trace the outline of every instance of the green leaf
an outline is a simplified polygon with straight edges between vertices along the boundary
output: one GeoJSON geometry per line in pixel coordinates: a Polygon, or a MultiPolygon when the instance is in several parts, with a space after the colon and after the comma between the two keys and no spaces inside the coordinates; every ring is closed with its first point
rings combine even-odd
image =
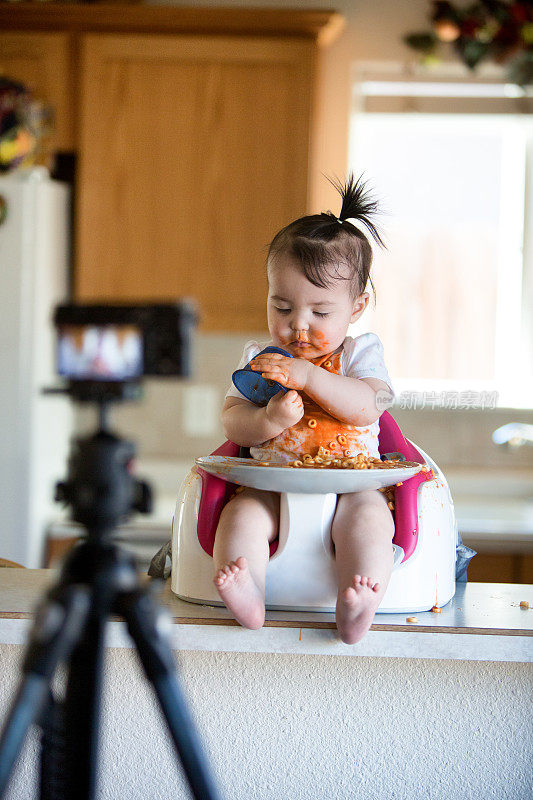
{"type": "Polygon", "coordinates": [[[411,48],[419,52],[427,54],[433,52],[437,44],[438,40],[436,36],[432,33],[427,32],[409,33],[403,37],[403,41],[411,48]]]}
{"type": "Polygon", "coordinates": [[[456,48],[465,64],[471,69],[474,69],[480,61],[484,59],[488,54],[490,50],[490,43],[483,42],[473,39],[460,38],[455,44],[456,48]]]}
{"type": "Polygon", "coordinates": [[[533,51],[522,51],[510,64],[508,70],[508,78],[511,82],[523,87],[533,84],[533,51]]]}

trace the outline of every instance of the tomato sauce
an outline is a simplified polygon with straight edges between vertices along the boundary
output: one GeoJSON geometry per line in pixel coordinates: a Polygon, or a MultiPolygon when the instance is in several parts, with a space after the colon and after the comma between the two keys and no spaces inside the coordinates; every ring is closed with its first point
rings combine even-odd
{"type": "MultiPolygon", "coordinates": [[[[304,408],[304,415],[298,423],[288,428],[276,437],[253,449],[253,456],[262,460],[267,460],[288,462],[307,454],[316,456],[320,447],[328,448],[332,458],[356,456],[360,453],[369,456],[379,456],[378,445],[377,426],[374,424],[362,427],[342,422],[330,415],[303,392],[301,392],[304,408]]],[[[340,374],[341,360],[341,352],[336,352],[311,360],[315,365],[335,374],[340,374]]]]}

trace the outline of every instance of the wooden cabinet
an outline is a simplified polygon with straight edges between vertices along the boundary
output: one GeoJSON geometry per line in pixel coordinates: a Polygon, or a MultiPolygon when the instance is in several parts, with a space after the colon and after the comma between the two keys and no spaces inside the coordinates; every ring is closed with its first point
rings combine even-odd
{"type": "MultiPolygon", "coordinates": [[[[0,4],[0,37],[39,42],[44,58],[57,65],[47,81],[63,124],[57,140],[62,149],[72,142],[79,156],[76,205],[75,294],[79,301],[149,300],[191,296],[199,301],[203,330],[257,330],[265,327],[265,248],[280,226],[307,212],[316,56],[319,48],[339,30],[340,17],[333,12],[259,9],[194,9],[147,6],[101,6],[17,3],[8,16],[0,4]],[[16,27],[17,20],[24,33],[4,30],[16,27]]],[[[30,67],[15,67],[18,77],[27,81],[30,67]]]]}
{"type": "Polygon", "coordinates": [[[313,42],[239,37],[84,36],[81,58],[82,78],[80,129],[80,190],[78,208],[78,269],[77,292],[79,299],[137,299],[191,295],[198,299],[205,326],[230,330],[265,328],[265,247],[279,227],[307,210],[308,155],[314,48],[313,42]]]}
{"type": "Polygon", "coordinates": [[[528,584],[533,583],[533,555],[526,553],[478,553],[469,564],[467,573],[469,582],[519,583],[528,584]]]}

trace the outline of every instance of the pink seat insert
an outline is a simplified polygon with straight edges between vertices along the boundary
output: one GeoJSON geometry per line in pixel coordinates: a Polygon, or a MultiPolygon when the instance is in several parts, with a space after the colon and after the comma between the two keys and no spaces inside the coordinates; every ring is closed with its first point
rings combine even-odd
{"type": "MultiPolygon", "coordinates": [[[[237,486],[197,468],[198,472],[202,479],[202,489],[198,514],[197,533],[200,544],[206,553],[212,557],[216,530],[222,509],[231,497],[237,486]]],[[[417,504],[418,488],[422,482],[433,479],[432,472],[417,474],[395,489],[395,509],[393,513],[395,521],[395,534],[393,542],[404,550],[404,562],[414,553],[418,540],[418,511],[417,504]]],[[[424,463],[424,459],[415,447],[405,439],[398,425],[390,413],[386,411],[380,416],[379,450],[380,454],[398,452],[405,456],[407,460],[424,463]]],[[[238,457],[240,449],[234,442],[227,441],[211,454],[238,457]]],[[[275,552],[277,545],[277,541],[270,544],[270,557],[275,552]]]]}

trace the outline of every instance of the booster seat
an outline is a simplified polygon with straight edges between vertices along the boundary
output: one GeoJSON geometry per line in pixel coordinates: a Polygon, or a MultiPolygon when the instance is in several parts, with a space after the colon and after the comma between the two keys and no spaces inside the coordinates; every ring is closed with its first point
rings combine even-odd
{"type": "MultiPolygon", "coordinates": [[[[394,564],[389,584],[378,609],[382,613],[425,611],[446,604],[455,594],[455,566],[458,535],[451,495],[443,473],[427,454],[404,437],[393,417],[386,411],[380,416],[379,454],[399,452],[408,460],[426,465],[429,471],[417,473],[395,488],[395,535],[393,540],[394,564]]],[[[305,476],[316,470],[291,470],[300,473],[301,487],[296,491],[284,491],[288,470],[283,470],[285,478],[272,488],[280,492],[280,527],[278,540],[271,544],[266,576],[266,609],[317,611],[331,612],[335,610],[337,591],[334,557],[331,541],[331,525],[335,511],[338,492],[347,488],[318,494],[304,484],[312,481],[305,476]]],[[[216,529],[222,508],[238,488],[232,481],[231,461],[238,461],[239,446],[227,441],[211,455],[227,458],[228,468],[213,475],[200,466],[194,467],[181,485],[172,525],[172,591],[184,600],[200,604],[223,605],[213,583],[214,570],[212,556],[216,529]]],[[[335,483],[335,474],[344,470],[327,470],[329,484],[335,483]]],[[[269,467],[248,468],[249,472],[264,473],[272,471],[269,467]]]]}

